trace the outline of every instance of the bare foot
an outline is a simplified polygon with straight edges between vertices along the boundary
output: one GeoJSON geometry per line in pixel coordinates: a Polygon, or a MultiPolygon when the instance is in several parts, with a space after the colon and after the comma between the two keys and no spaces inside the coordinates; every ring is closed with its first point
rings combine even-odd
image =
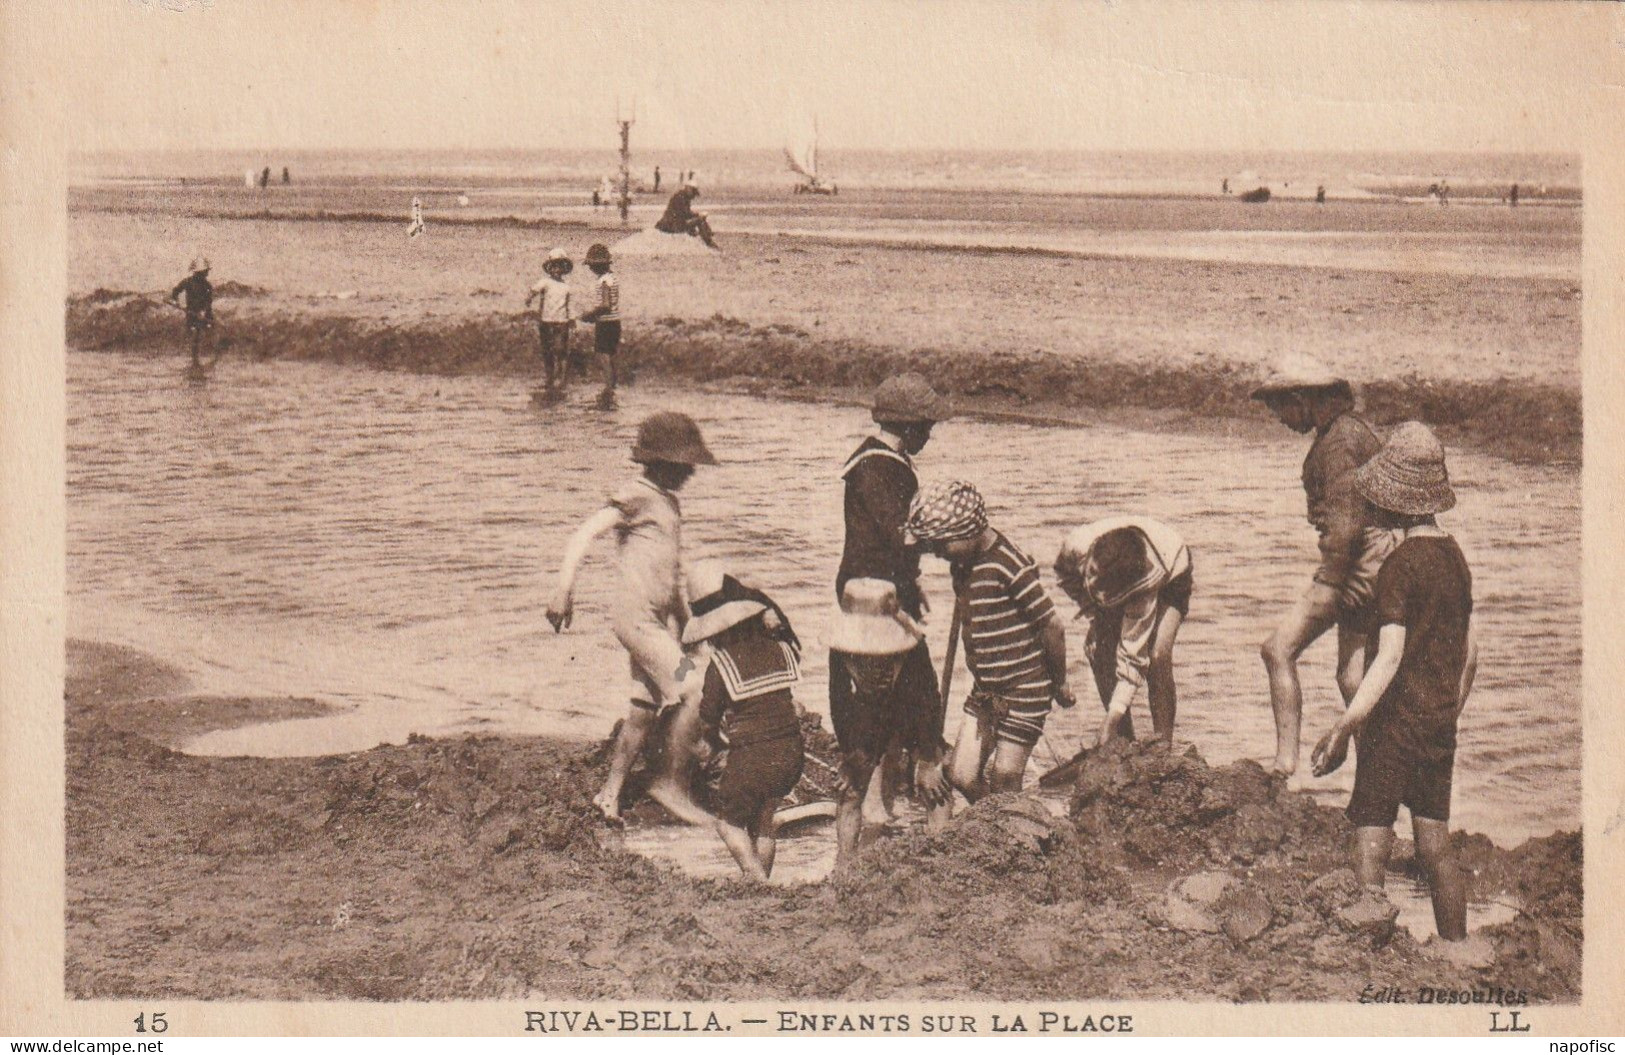
{"type": "Polygon", "coordinates": [[[604,821],[611,826],[618,827],[623,825],[624,821],[620,814],[618,794],[611,795],[607,789],[591,800],[604,821]]]}
{"type": "Polygon", "coordinates": [[[648,796],[658,803],[679,820],[685,823],[698,826],[709,825],[715,823],[715,818],[699,807],[688,793],[669,780],[661,780],[649,785],[648,796]]]}
{"type": "Polygon", "coordinates": [[[1454,941],[1443,939],[1436,935],[1430,938],[1422,947],[1425,954],[1464,968],[1486,968],[1494,965],[1495,959],[1495,948],[1493,942],[1484,934],[1470,934],[1465,939],[1454,941]]]}
{"type": "Polygon", "coordinates": [[[1297,762],[1296,757],[1284,759],[1277,757],[1270,767],[1270,772],[1274,775],[1289,777],[1295,773],[1297,762]]]}

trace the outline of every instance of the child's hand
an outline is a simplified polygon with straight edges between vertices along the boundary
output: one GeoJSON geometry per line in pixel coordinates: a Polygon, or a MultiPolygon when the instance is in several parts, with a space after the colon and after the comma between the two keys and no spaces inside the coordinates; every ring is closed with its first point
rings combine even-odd
{"type": "Polygon", "coordinates": [[[1312,771],[1314,776],[1319,777],[1327,775],[1338,769],[1346,759],[1350,736],[1339,727],[1333,727],[1319,742],[1311,755],[1312,771]]]}
{"type": "Polygon", "coordinates": [[[914,778],[915,792],[928,808],[943,805],[949,801],[950,789],[945,768],[940,760],[936,761],[922,759],[916,762],[914,778]]]}
{"type": "Polygon", "coordinates": [[[573,615],[573,599],[568,593],[558,593],[549,603],[546,615],[556,632],[561,632],[570,626],[573,615]]]}
{"type": "Polygon", "coordinates": [[[1063,685],[1055,688],[1054,697],[1056,702],[1062,709],[1072,709],[1076,704],[1076,699],[1067,686],[1063,685]]]}

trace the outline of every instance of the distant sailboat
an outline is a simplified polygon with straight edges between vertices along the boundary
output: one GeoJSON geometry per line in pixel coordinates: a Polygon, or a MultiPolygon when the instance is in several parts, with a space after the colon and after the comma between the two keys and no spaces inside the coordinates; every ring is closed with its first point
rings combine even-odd
{"type": "Polygon", "coordinates": [[[838,189],[832,181],[826,182],[819,174],[819,149],[817,123],[814,118],[810,136],[797,143],[783,148],[788,169],[804,178],[794,187],[794,194],[838,194],[838,189]]]}

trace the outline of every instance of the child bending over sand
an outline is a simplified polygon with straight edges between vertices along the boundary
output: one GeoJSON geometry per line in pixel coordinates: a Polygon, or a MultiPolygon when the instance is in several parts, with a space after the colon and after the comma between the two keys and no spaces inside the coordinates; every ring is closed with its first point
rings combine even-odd
{"type": "Polygon", "coordinates": [[[573,589],[579,565],[594,539],[609,531],[615,532],[621,580],[613,611],[614,633],[630,655],[631,707],[616,742],[606,783],[594,802],[606,820],[619,824],[621,792],[628,774],[662,712],[675,707],[664,770],[650,786],[648,794],[681,820],[700,825],[713,819],[692,801],[691,774],[698,719],[698,690],[680,673],[688,668],[680,638],[689,613],[681,579],[681,515],[676,493],[691,477],[696,466],[716,464],[695,423],[685,414],[663,411],[641,422],[631,459],[643,466],[643,475],[620,490],[576,531],[566,548],[556,590],[546,614],[557,632],[569,626],[573,615],[573,589]]]}
{"type": "Polygon", "coordinates": [[[765,883],[772,873],[776,849],[774,815],[784,797],[792,791],[801,777],[804,749],[799,719],[790,689],[799,678],[799,643],[785,615],[769,597],[724,574],[718,565],[707,562],[696,565],[688,579],[693,612],[683,634],[683,643],[693,648],[709,641],[712,651],[700,703],[700,724],[715,748],[725,752],[725,767],[713,798],[716,829],[746,877],[765,883]]]}
{"type": "Polygon", "coordinates": [[[1118,734],[1134,738],[1129,708],[1140,685],[1146,684],[1155,736],[1171,743],[1178,700],[1173,673],[1173,647],[1183,620],[1188,613],[1193,582],[1191,554],[1180,534],[1166,524],[1146,516],[1117,516],[1103,519],[1076,529],[1065,541],[1055,564],[1058,582],[1091,621],[1085,646],[1106,716],[1097,741],[1102,744],[1118,734]]]}
{"type": "Polygon", "coordinates": [[[1075,702],[1067,687],[1065,632],[1040,581],[1035,563],[989,524],[982,497],[969,483],[949,482],[919,493],[914,500],[907,525],[907,534],[952,564],[958,612],[963,613],[967,664],[975,680],[949,766],[949,781],[972,803],[986,794],[1021,789],[1029,755],[1041,736],[1053,701],[1070,708],[1075,702]]]}
{"type": "Polygon", "coordinates": [[[1372,521],[1403,533],[1400,543],[1385,560],[1376,579],[1372,641],[1367,645],[1368,667],[1345,714],[1316,746],[1311,759],[1316,777],[1332,772],[1344,762],[1351,737],[1359,735],[1355,784],[1346,812],[1356,829],[1353,850],[1355,869],[1365,884],[1382,887],[1399,807],[1404,804],[1411,813],[1417,856],[1431,890],[1436,927],[1441,938],[1458,942],[1466,937],[1466,883],[1449,844],[1448,824],[1458,720],[1475,676],[1476,650],[1471,625],[1472,575],[1456,541],[1437,526],[1435,515],[1454,506],[1442,447],[1426,426],[1410,421],[1398,427],[1382,450],[1355,473],[1355,485],[1372,508],[1372,521]]]}

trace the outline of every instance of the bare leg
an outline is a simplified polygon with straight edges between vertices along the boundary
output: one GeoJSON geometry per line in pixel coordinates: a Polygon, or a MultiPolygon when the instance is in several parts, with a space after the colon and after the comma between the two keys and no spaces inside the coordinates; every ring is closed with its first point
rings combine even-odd
{"type": "Polygon", "coordinates": [[[1302,706],[1302,694],[1296,665],[1298,656],[1335,623],[1335,600],[1328,601],[1330,590],[1319,586],[1297,601],[1260,651],[1269,676],[1271,699],[1277,735],[1277,753],[1273,766],[1275,773],[1290,774],[1295,771],[1298,759],[1302,706]]]}
{"type": "Polygon", "coordinates": [[[618,376],[616,355],[601,356],[604,362],[605,386],[600,395],[600,400],[605,402],[613,400],[617,386],[618,376]]]}
{"type": "MultiPolygon", "coordinates": [[[[928,804],[926,808],[926,830],[930,832],[939,832],[945,829],[952,817],[953,809],[951,790],[941,801],[934,804],[928,804]]],[[[943,766],[943,761],[936,751],[918,758],[915,766],[916,774],[915,779],[916,783],[920,782],[922,770],[929,771],[933,766],[939,769],[943,766]]]]}
{"type": "Polygon", "coordinates": [[[993,755],[988,784],[990,793],[1021,791],[1028,762],[1032,748],[1002,740],[997,742],[993,755]]]}
{"type": "Polygon", "coordinates": [[[967,714],[962,722],[950,759],[948,772],[950,783],[972,804],[988,793],[982,774],[992,748],[992,722],[967,714]]]}
{"type": "Polygon", "coordinates": [[[190,344],[191,366],[196,367],[201,366],[199,352],[201,337],[202,333],[200,329],[194,328],[190,332],[190,344]]]}
{"type": "Polygon", "coordinates": [[[874,767],[873,763],[848,759],[842,765],[844,779],[837,805],[836,825],[837,839],[837,853],[836,866],[839,867],[857,851],[861,835],[863,804],[873,775],[874,767]]]}
{"type": "Polygon", "coordinates": [[[1393,839],[1392,827],[1360,827],[1355,830],[1352,844],[1354,869],[1359,880],[1366,886],[1380,888],[1385,885],[1386,870],[1393,839]]]}
{"type": "Polygon", "coordinates": [[[1346,708],[1353,698],[1364,675],[1364,647],[1366,643],[1366,634],[1353,622],[1339,621],[1337,628],[1337,642],[1338,658],[1337,679],[1339,688],[1346,708]]]}
{"type": "Polygon", "coordinates": [[[1148,703],[1156,737],[1166,743],[1172,743],[1177,707],[1177,693],[1173,667],[1173,649],[1183,618],[1179,610],[1171,607],[1163,609],[1153,640],[1152,651],[1147,677],[1148,703]]]}
{"type": "Polygon", "coordinates": [[[719,818],[714,821],[717,831],[743,873],[747,878],[764,883],[768,881],[768,874],[757,856],[752,837],[748,831],[735,825],[728,821],[719,818]]]}
{"type": "Polygon", "coordinates": [[[1466,880],[1450,845],[1447,822],[1413,816],[1413,829],[1418,860],[1429,884],[1437,932],[1444,940],[1459,941],[1467,937],[1466,914],[1466,880]]]}
{"type": "Polygon", "coordinates": [[[692,693],[682,698],[670,723],[669,737],[665,750],[666,769],[650,784],[649,795],[680,820],[693,825],[709,824],[715,819],[693,801],[691,786],[695,748],[700,728],[699,701],[692,693]]]}
{"type": "Polygon", "coordinates": [[[757,820],[754,833],[756,855],[766,876],[771,876],[776,856],[776,824],[774,815],[781,800],[773,800],[763,805],[757,820]]]}
{"type": "Polygon", "coordinates": [[[542,355],[545,379],[544,380],[545,388],[550,391],[554,389],[556,384],[556,365],[554,352],[551,346],[551,338],[545,336],[542,339],[543,347],[542,355]]]}
{"type": "Polygon", "coordinates": [[[606,819],[617,822],[620,818],[620,798],[627,775],[641,752],[649,732],[655,726],[657,715],[653,708],[634,702],[630,708],[627,719],[623,722],[612,753],[609,773],[604,786],[593,802],[606,819]]]}

